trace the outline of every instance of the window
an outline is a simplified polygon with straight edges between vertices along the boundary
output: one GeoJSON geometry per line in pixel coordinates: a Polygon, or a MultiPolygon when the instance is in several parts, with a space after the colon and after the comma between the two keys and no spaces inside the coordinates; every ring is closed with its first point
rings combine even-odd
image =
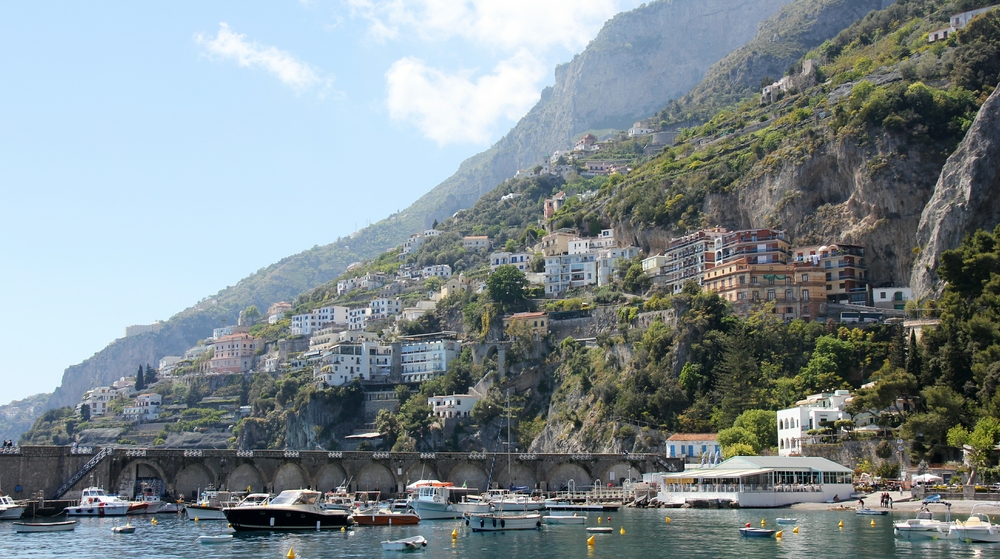
{"type": "Polygon", "coordinates": [[[738,300],[746,300],[747,298],[747,293],[745,292],[739,292],[738,295],[738,300]]]}
{"type": "Polygon", "coordinates": [[[802,293],[802,300],[805,301],[809,301],[809,290],[803,290],[802,293]]]}
{"type": "Polygon", "coordinates": [[[739,284],[742,285],[746,284],[746,277],[741,275],[739,278],[739,284]]]}
{"type": "Polygon", "coordinates": [[[774,301],[776,297],[775,296],[775,290],[768,290],[767,293],[767,300],[770,301],[774,301]]]}
{"type": "Polygon", "coordinates": [[[751,276],[751,284],[758,284],[758,277],[756,276],[751,276]]]}
{"type": "Polygon", "coordinates": [[[790,302],[793,298],[793,293],[791,289],[786,289],[785,292],[785,300],[790,302]]]}

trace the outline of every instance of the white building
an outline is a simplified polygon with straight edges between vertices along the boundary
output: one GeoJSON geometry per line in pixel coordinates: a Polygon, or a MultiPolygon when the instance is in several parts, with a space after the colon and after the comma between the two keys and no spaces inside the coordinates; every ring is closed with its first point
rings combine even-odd
{"type": "Polygon", "coordinates": [[[161,358],[158,364],[158,375],[163,376],[171,374],[178,364],[183,358],[180,356],[166,356],[161,358]]]}
{"type": "Polygon", "coordinates": [[[824,393],[812,395],[798,402],[795,407],[777,411],[779,450],[779,456],[787,456],[800,454],[803,442],[810,442],[814,437],[807,434],[809,430],[822,428],[822,423],[829,423],[831,427],[833,422],[842,419],[851,419],[851,415],[843,409],[851,397],[850,390],[838,390],[833,393],[824,393]]]}
{"type": "Polygon", "coordinates": [[[371,319],[375,320],[386,318],[390,316],[399,314],[402,310],[402,301],[398,298],[377,298],[370,301],[369,306],[371,319]]]}
{"type": "Polygon", "coordinates": [[[123,413],[124,419],[127,421],[141,422],[154,420],[158,418],[159,407],[162,405],[162,395],[155,393],[143,393],[136,397],[135,405],[124,408],[123,413]]]}
{"type": "Polygon", "coordinates": [[[929,33],[928,38],[928,42],[933,42],[946,39],[958,30],[963,28],[976,16],[999,7],[1000,5],[995,5],[955,14],[950,17],[950,26],[946,28],[940,29],[929,33]]]}
{"type": "Polygon", "coordinates": [[[655,131],[647,125],[644,121],[636,121],[633,125],[628,131],[629,138],[637,136],[652,134],[655,131]]]}
{"type": "Polygon", "coordinates": [[[404,308],[400,315],[400,319],[405,320],[416,320],[422,317],[427,311],[433,311],[436,307],[436,302],[429,300],[422,300],[417,302],[415,307],[404,308]]]}
{"type": "Polygon", "coordinates": [[[435,396],[428,398],[428,405],[431,407],[433,416],[441,418],[468,418],[475,403],[479,401],[479,397],[466,394],[454,394],[449,396],[435,396]]]}
{"type": "Polygon", "coordinates": [[[422,276],[425,278],[433,277],[450,278],[452,273],[450,265],[433,265],[422,268],[422,276]]]}
{"type": "Polygon", "coordinates": [[[402,376],[403,382],[414,383],[425,381],[442,375],[447,371],[448,363],[459,355],[461,348],[459,341],[449,339],[441,340],[402,343],[401,354],[402,376]]]}
{"type": "Polygon", "coordinates": [[[337,286],[337,290],[338,296],[342,295],[354,290],[358,287],[358,278],[349,278],[344,280],[339,280],[337,286]]]}
{"type": "Polygon", "coordinates": [[[108,413],[108,408],[110,404],[117,396],[117,392],[111,387],[103,386],[89,390],[82,396],[81,407],[84,403],[89,406],[91,417],[101,417],[108,413]]]}
{"type": "Polygon", "coordinates": [[[891,287],[887,288],[872,288],[873,303],[876,308],[904,310],[907,301],[913,300],[913,295],[911,287],[891,287]]]}
{"type": "Polygon", "coordinates": [[[358,288],[365,290],[376,290],[382,288],[388,281],[386,274],[376,273],[369,273],[358,279],[358,288]]]}
{"type": "Polygon", "coordinates": [[[635,258],[639,253],[639,247],[616,247],[614,248],[604,249],[597,251],[597,270],[598,286],[608,285],[612,281],[613,273],[619,260],[635,258]]]}
{"type": "Polygon", "coordinates": [[[349,383],[358,378],[365,381],[369,381],[378,376],[388,377],[391,371],[392,361],[392,347],[380,344],[376,341],[358,341],[356,342],[344,342],[333,347],[322,356],[323,367],[313,377],[329,386],[341,386],[349,383]]]}
{"type": "Polygon", "coordinates": [[[525,272],[529,270],[531,261],[534,255],[528,252],[518,252],[514,253],[508,252],[493,252],[489,258],[491,272],[496,271],[497,268],[503,265],[513,265],[520,271],[525,272]]]}
{"type": "Polygon", "coordinates": [[[371,309],[367,307],[363,307],[359,308],[351,309],[348,312],[348,330],[364,330],[371,316],[371,309]]]}
{"type": "Polygon", "coordinates": [[[348,324],[349,320],[349,309],[344,306],[329,306],[316,309],[309,313],[292,316],[290,329],[291,335],[309,335],[331,324],[344,325],[348,324]]]}
{"type": "Polygon", "coordinates": [[[545,256],[545,294],[551,297],[556,297],[571,288],[580,287],[596,284],[598,278],[596,256],[590,252],[582,254],[545,256]]]}
{"type": "Polygon", "coordinates": [[[717,456],[720,451],[716,433],[676,433],[666,440],[666,455],[670,458],[701,458],[702,456],[713,457],[717,456]]]}
{"type": "Polygon", "coordinates": [[[488,236],[467,236],[463,238],[463,248],[467,251],[487,250],[490,246],[490,242],[488,236]]]}

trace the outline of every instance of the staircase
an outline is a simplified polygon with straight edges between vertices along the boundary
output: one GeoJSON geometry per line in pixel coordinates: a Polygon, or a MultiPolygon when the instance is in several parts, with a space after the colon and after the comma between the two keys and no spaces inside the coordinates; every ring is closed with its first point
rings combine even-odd
{"type": "Polygon", "coordinates": [[[113,453],[113,448],[109,447],[104,447],[85,464],[68,480],[59,487],[52,498],[59,499],[69,491],[72,487],[92,470],[105,458],[109,456],[113,453]]]}

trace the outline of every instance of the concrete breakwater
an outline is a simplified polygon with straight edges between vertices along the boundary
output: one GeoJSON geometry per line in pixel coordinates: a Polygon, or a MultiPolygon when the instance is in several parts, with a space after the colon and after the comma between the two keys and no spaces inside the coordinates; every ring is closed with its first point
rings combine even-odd
{"type": "Polygon", "coordinates": [[[100,448],[45,446],[27,446],[8,449],[0,455],[0,481],[4,492],[18,499],[28,499],[40,491],[45,498],[55,497],[61,487],[65,492],[63,498],[76,499],[84,487],[97,485],[124,495],[133,495],[140,483],[149,483],[171,497],[190,499],[199,491],[211,486],[222,489],[279,492],[286,489],[311,487],[326,492],[344,484],[351,490],[378,490],[386,497],[403,493],[406,485],[420,479],[440,479],[471,488],[522,486],[547,491],[620,483],[627,479],[640,479],[642,474],[654,471],[683,471],[683,461],[650,454],[555,454],[511,453],[509,468],[507,453],[446,452],[416,453],[276,450],[221,450],[142,448],[116,448],[102,453],[100,448]],[[75,475],[80,478],[70,486],[64,487],[75,475]]]}

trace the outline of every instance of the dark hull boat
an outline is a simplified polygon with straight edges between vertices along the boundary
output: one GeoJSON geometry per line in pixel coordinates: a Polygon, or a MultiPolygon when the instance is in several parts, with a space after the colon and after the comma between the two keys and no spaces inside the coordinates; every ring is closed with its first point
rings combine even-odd
{"type": "Polygon", "coordinates": [[[279,530],[283,531],[336,529],[353,524],[353,519],[347,512],[339,510],[324,510],[319,505],[320,493],[314,491],[295,490],[283,492],[266,505],[254,506],[243,506],[224,509],[225,517],[236,531],[279,530]]]}

